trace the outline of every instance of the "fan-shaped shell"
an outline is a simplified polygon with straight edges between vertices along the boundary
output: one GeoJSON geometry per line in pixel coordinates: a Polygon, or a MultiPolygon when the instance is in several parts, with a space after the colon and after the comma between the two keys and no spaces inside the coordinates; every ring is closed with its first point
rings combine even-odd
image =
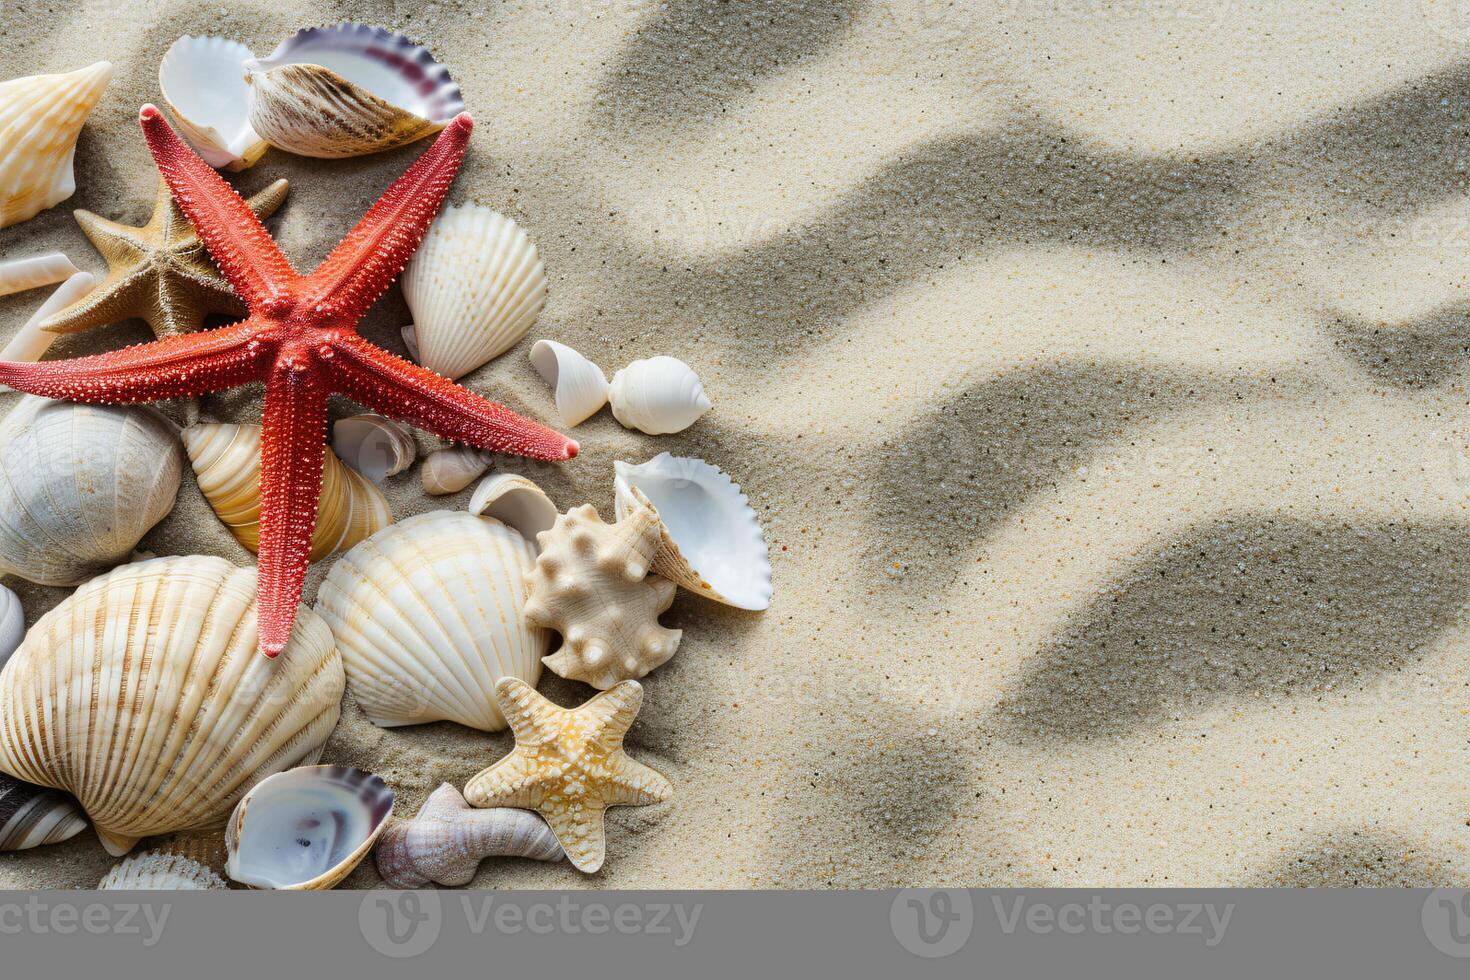
{"type": "Polygon", "coordinates": [[[87,819],[78,805],[70,796],[51,788],[37,786],[0,773],[0,851],[15,851],[63,841],[75,836],[87,827],[87,819]]]}
{"type": "Polygon", "coordinates": [[[0,83],[0,228],[22,222],[70,197],[76,191],[73,164],[75,146],[80,130],[112,77],[113,67],[109,62],[101,61],[69,73],[28,76],[0,83]]]}
{"type": "Polygon", "coordinates": [[[151,408],[84,405],[25,396],[0,425],[0,569],[44,585],[74,585],[129,557],[143,535],[173,508],[182,474],[183,456],[171,423],[151,408]]]}
{"type": "Polygon", "coordinates": [[[224,38],[186,35],[173,42],[159,66],[159,87],[184,137],[210,166],[239,172],[255,164],[269,146],[252,128],[249,121],[250,90],[244,78],[244,63],[255,56],[244,44],[224,38]]]}
{"type": "Polygon", "coordinates": [[[413,463],[417,452],[417,445],[411,430],[405,425],[377,414],[365,413],[340,419],[333,424],[331,445],[334,453],[351,468],[374,482],[401,472],[413,463]]]}
{"type": "Polygon", "coordinates": [[[558,342],[542,339],[534,344],[529,355],[533,366],[544,380],[553,387],[558,414],[567,427],[573,427],[597,412],[609,399],[609,385],[602,369],[575,350],[558,342]]]}
{"type": "Polygon", "coordinates": [[[54,251],[29,257],[0,261],[0,297],[63,281],[79,271],[64,253],[54,251]]]}
{"type": "Polygon", "coordinates": [[[212,556],[177,556],[127,564],[87,583],[41,618],[0,675],[0,771],[35,784],[68,791],[77,798],[109,853],[125,854],[140,837],[219,826],[246,791],[265,776],[316,758],[337,721],[346,679],[328,627],[309,610],[299,609],[289,644],[275,660],[260,655],[256,631],[256,572],[212,556]]]}
{"type": "Polygon", "coordinates": [[[405,336],[421,365],[454,380],[473,371],[516,344],[530,328],[545,303],[546,276],[536,248],[515,221],[487,207],[471,204],[446,208],[432,224],[424,240],[407,265],[401,281],[404,297],[415,318],[411,334],[405,336]]]}
{"type": "Polygon", "coordinates": [[[376,725],[391,727],[446,719],[490,732],[506,727],[492,693],[500,677],[513,676],[535,684],[549,637],[525,618],[525,575],[536,561],[532,547],[521,535],[494,520],[461,512],[437,511],[410,518],[372,536],[338,559],[321,585],[316,610],[333,629],[357,703],[376,725]]]}
{"type": "Polygon", "coordinates": [[[147,851],[126,858],[114,867],[98,884],[98,890],[224,890],[229,887],[215,872],[196,861],[182,855],[147,851]]]}
{"type": "Polygon", "coordinates": [[[472,496],[467,508],[470,513],[495,519],[516,531],[534,544],[539,534],[552,528],[560,512],[537,484],[525,477],[516,474],[498,473],[486,477],[476,489],[472,496]]]}
{"type": "Polygon", "coordinates": [[[711,404],[696,373],[683,361],[666,355],[633,362],[615,374],[608,392],[613,414],[622,425],[654,435],[677,433],[690,426],[710,408],[711,404]]]}

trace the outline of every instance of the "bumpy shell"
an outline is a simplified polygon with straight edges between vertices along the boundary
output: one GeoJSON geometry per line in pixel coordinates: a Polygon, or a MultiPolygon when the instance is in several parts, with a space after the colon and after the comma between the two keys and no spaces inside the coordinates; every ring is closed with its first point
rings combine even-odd
{"type": "MultiPolygon", "coordinates": [[[[183,431],[182,437],[200,489],[219,518],[245,548],[254,553],[259,549],[261,427],[257,425],[208,423],[191,426],[183,431]]],[[[393,517],[385,496],[371,481],[345,465],[330,451],[325,456],[319,509],[310,560],[316,561],[359,542],[392,523],[393,517]]]]}
{"type": "Polygon", "coordinates": [[[642,509],[653,508],[661,526],[661,543],[654,561],[654,570],[684,588],[740,609],[759,610],[768,609],[772,593],[770,561],[761,526],[740,487],[718,468],[701,460],[662,453],[641,466],[615,461],[615,511],[620,520],[642,509]]]}
{"type": "Polygon", "coordinates": [[[421,469],[421,482],[426,493],[430,495],[444,495],[460,492],[488,469],[494,460],[494,453],[469,446],[455,446],[434,451],[427,456],[421,469]]]}
{"type": "Polygon", "coordinates": [[[10,589],[0,586],[0,667],[1,669],[23,640],[25,632],[24,613],[18,596],[10,589]]]}
{"type": "Polygon", "coordinates": [[[113,66],[104,60],[70,73],[28,76],[0,83],[0,228],[22,222],[70,197],[75,191],[73,164],[75,146],[80,130],[112,77],[113,66]]]}
{"type": "Polygon", "coordinates": [[[622,425],[654,435],[676,433],[690,426],[710,408],[711,404],[696,373],[684,362],[670,356],[659,356],[633,362],[615,374],[608,393],[614,416],[622,425]]]}
{"type": "Polygon", "coordinates": [[[244,63],[254,55],[243,43],[223,38],[186,35],[175,41],[167,51],[159,67],[159,84],[164,98],[177,121],[179,132],[212,167],[241,171],[255,164],[269,147],[251,127],[248,116],[250,91],[244,77],[244,63]]]}
{"type": "Polygon", "coordinates": [[[407,339],[421,365],[454,380],[476,369],[516,344],[530,328],[545,303],[546,277],[536,248],[515,221],[489,208],[473,204],[443,209],[405,269],[401,281],[404,296],[415,321],[407,339]]]}
{"type": "Polygon", "coordinates": [[[44,585],[74,585],[128,558],[144,534],[173,508],[182,475],[183,457],[170,422],[150,408],[83,405],[25,396],[0,425],[0,569],[44,585]]]}
{"type": "Polygon", "coordinates": [[[15,334],[0,352],[0,360],[31,362],[39,361],[59,336],[56,332],[43,329],[41,325],[56,313],[71,305],[91,291],[96,283],[95,278],[88,272],[77,272],[64,281],[47,299],[15,334]]]}
{"type": "Polygon", "coordinates": [[[0,773],[0,851],[16,851],[67,840],[86,829],[87,821],[80,807],[71,797],[54,789],[33,785],[0,773]]]}
{"type": "Polygon", "coordinates": [[[79,271],[64,253],[54,251],[30,257],[0,261],[0,297],[63,281],[79,271]]]}
{"type": "Polygon", "coordinates": [[[215,872],[196,861],[182,855],[147,851],[126,858],[114,867],[98,884],[98,890],[224,890],[229,887],[215,872]]]}
{"type": "Polygon", "coordinates": [[[337,720],[346,681],[327,626],[307,609],[299,610],[288,648],[274,660],[261,656],[256,639],[256,572],[215,557],[180,556],[130,563],[85,584],[38,621],[0,676],[0,771],[35,784],[66,790],[77,798],[109,853],[124,855],[140,837],[219,826],[242,795],[264,776],[316,758],[337,720]]]}
{"type": "Polygon", "coordinates": [[[532,811],[501,807],[485,809],[471,808],[456,788],[446,782],[433,792],[414,819],[396,821],[383,835],[377,846],[375,858],[380,875],[391,888],[415,890],[431,882],[447,886],[464,886],[472,880],[482,859],[489,857],[518,857],[544,861],[561,861],[566,855],[544,819],[532,811]]]}
{"type": "Polygon", "coordinates": [[[373,153],[410,143],[441,129],[465,108],[458,86],[428,50],[400,34],[378,27],[348,23],[328,27],[304,29],[285,41],[267,58],[246,60],[243,68],[249,88],[249,122],[256,133],[270,144],[293,153],[320,158],[341,158],[373,153]]]}
{"type": "Polygon", "coordinates": [[[552,528],[558,516],[558,510],[537,484],[525,477],[507,473],[499,473],[486,477],[476,489],[467,508],[470,513],[495,519],[517,531],[532,543],[536,542],[539,534],[552,528]]]}
{"type": "Polygon", "coordinates": [[[333,630],[356,701],[374,723],[387,728],[447,719],[488,732],[503,729],[506,723],[495,704],[493,688],[499,678],[511,675],[535,684],[548,643],[547,632],[528,622],[524,614],[525,578],[535,560],[533,548],[521,535],[496,521],[461,512],[437,511],[412,517],[371,537],[340,557],[320,587],[316,610],[333,630]]]}
{"type": "Polygon", "coordinates": [[[333,425],[331,446],[334,453],[350,467],[374,482],[399,473],[408,468],[416,458],[417,445],[411,430],[406,425],[376,414],[366,413],[340,419],[333,425]]]}
{"type": "Polygon", "coordinates": [[[307,766],[275,774],[259,783],[239,801],[226,827],[227,873],[234,880],[253,887],[283,890],[325,890],[335,887],[361,863],[387,825],[394,803],[394,793],[380,777],[354,768],[335,766],[307,766]]]}
{"type": "Polygon", "coordinates": [[[533,572],[528,576],[529,596],[525,613],[530,621],[559,631],[564,639],[561,648],[543,662],[556,673],[606,691],[622,680],[640,678],[670,659],[677,649],[682,633],[660,626],[656,617],[673,603],[674,583],[648,573],[659,545],[658,517],[645,510],[613,525],[605,524],[591,505],[583,505],[558,518],[552,529],[539,535],[540,554],[533,572]]]}
{"type": "Polygon", "coordinates": [[[602,369],[575,350],[558,342],[542,339],[534,344],[529,355],[532,365],[546,382],[553,387],[558,414],[567,427],[574,427],[595,413],[609,400],[609,385],[602,369]]]}

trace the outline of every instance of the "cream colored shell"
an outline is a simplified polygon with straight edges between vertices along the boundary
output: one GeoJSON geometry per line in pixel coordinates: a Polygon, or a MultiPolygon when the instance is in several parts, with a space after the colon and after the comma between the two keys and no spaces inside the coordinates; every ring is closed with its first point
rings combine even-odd
{"type": "Polygon", "coordinates": [[[677,433],[692,425],[712,406],[696,373],[684,362],[668,355],[633,361],[616,373],[608,390],[608,397],[614,416],[621,425],[654,435],[677,433]]]}
{"type": "Polygon", "coordinates": [[[558,414],[566,427],[574,427],[594,414],[609,400],[609,384],[602,369],[571,347],[554,341],[543,339],[534,344],[529,353],[531,363],[538,373],[554,390],[554,398],[558,414]]]}
{"type": "Polygon", "coordinates": [[[495,519],[515,530],[534,544],[541,533],[552,528],[559,514],[555,505],[538,485],[526,477],[509,473],[497,473],[486,477],[475,490],[467,507],[470,513],[495,519]]]}
{"type": "Polygon", "coordinates": [[[0,261],[0,297],[63,281],[79,271],[64,253],[54,251],[27,257],[0,261]]]}
{"type": "Polygon", "coordinates": [[[453,446],[433,451],[426,457],[420,471],[421,483],[426,494],[437,496],[457,493],[465,488],[488,469],[494,461],[494,453],[471,446],[453,446]]]}
{"type": "Polygon", "coordinates": [[[112,77],[113,67],[109,62],[101,61],[69,73],[28,76],[0,83],[0,229],[24,221],[70,197],[76,191],[73,164],[75,145],[81,129],[112,77]]]}
{"type": "Polygon", "coordinates": [[[389,476],[396,475],[409,467],[416,457],[417,447],[412,431],[407,425],[374,413],[364,413],[340,419],[333,424],[331,447],[334,453],[351,468],[376,483],[389,476]]]}
{"type": "Polygon", "coordinates": [[[60,335],[41,327],[52,315],[66,308],[90,292],[96,284],[95,278],[88,272],[76,272],[59,285],[0,350],[0,360],[35,362],[40,360],[60,335]]]}
{"type": "Polygon", "coordinates": [[[566,856],[556,837],[542,817],[528,810],[503,807],[472,809],[457,789],[446,782],[435,789],[414,819],[394,821],[379,841],[375,857],[378,870],[388,887],[404,889],[420,888],[429,883],[456,887],[471,883],[484,857],[515,857],[546,861],[560,861],[566,856]]]}
{"type": "Polygon", "coordinates": [[[225,890],[229,886],[213,870],[185,856],[154,851],[146,851],[126,858],[114,867],[97,885],[97,890],[225,890]]]}

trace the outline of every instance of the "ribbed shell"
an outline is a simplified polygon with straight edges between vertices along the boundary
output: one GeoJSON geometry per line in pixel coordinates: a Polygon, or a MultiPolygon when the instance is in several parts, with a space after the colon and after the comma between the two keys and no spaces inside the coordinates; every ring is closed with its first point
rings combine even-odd
{"type": "Polygon", "coordinates": [[[356,701],[375,724],[391,727],[446,719],[491,732],[506,726],[495,702],[493,685],[504,675],[536,683],[549,636],[524,618],[525,574],[535,565],[534,549],[520,534],[491,519],[460,512],[436,511],[410,518],[371,537],[338,559],[320,587],[316,611],[333,629],[356,701]]]}
{"type": "Polygon", "coordinates": [[[382,878],[391,888],[420,888],[432,881],[438,885],[463,886],[473,880],[481,860],[488,857],[517,857],[545,861],[560,861],[566,855],[544,819],[532,811],[503,807],[472,809],[457,789],[447,783],[439,785],[413,819],[395,821],[384,833],[376,849],[376,864],[382,878]]]}
{"type": "Polygon", "coordinates": [[[0,773],[0,851],[16,851],[67,840],[86,829],[87,820],[77,803],[67,795],[54,789],[33,785],[0,773]]]}
{"type": "Polygon", "coordinates": [[[98,890],[225,890],[229,886],[215,872],[196,861],[181,855],[148,851],[127,857],[112,869],[98,884],[98,890]]]}
{"type": "Polygon", "coordinates": [[[24,613],[18,596],[8,588],[0,585],[0,667],[1,669],[23,640],[25,632],[24,613]]]}
{"type": "Polygon", "coordinates": [[[112,64],[102,61],[69,73],[29,76],[0,83],[0,228],[19,223],[70,197],[75,191],[73,164],[75,146],[80,130],[112,77],[112,64]]]}
{"type": "Polygon", "coordinates": [[[533,366],[544,380],[553,387],[555,402],[559,416],[567,427],[574,427],[600,410],[609,399],[609,384],[602,369],[576,350],[558,342],[542,339],[532,346],[529,356],[533,366]]]}
{"type": "Polygon", "coordinates": [[[66,790],[76,796],[109,853],[124,854],[141,837],[220,825],[249,787],[270,774],[316,759],[338,718],[346,680],[328,628],[317,616],[300,609],[288,647],[274,660],[260,655],[256,631],[256,572],[216,557],[176,556],[128,564],[85,584],[39,620],[0,676],[0,771],[35,784],[66,790]]]}
{"type": "Polygon", "coordinates": [[[623,425],[653,435],[676,433],[690,426],[710,408],[711,404],[697,375],[685,362],[669,356],[658,357],[634,361],[616,373],[607,393],[614,417],[623,425]]]}

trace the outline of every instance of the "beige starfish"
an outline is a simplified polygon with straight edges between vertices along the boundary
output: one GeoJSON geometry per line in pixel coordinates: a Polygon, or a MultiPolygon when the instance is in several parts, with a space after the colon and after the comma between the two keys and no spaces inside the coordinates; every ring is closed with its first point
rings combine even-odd
{"type": "Polygon", "coordinates": [[[625,680],[576,708],[567,710],[550,702],[521,680],[505,677],[496,684],[495,693],[500,710],[512,728],[517,743],[511,753],[470,780],[465,789],[465,800],[477,807],[515,807],[536,810],[545,819],[573,865],[587,873],[598,871],[605,858],[604,810],[616,805],[644,805],[669,799],[674,789],[666,777],[627,756],[621,745],[642,704],[642,686],[635,681],[625,680]]]}
{"type": "MultiPolygon", "coordinates": [[[[197,233],[173,201],[166,183],[160,178],[152,218],[142,227],[127,226],[79,208],[73,213],[79,225],[108,263],[109,275],[86,296],[42,322],[42,329],[58,333],[73,333],[135,317],[146,320],[158,339],[199,330],[209,312],[241,317],[247,310],[212,262],[197,233]]],[[[262,220],[275,212],[285,200],[289,183],[281,178],[248,200],[248,205],[262,220]]]]}

